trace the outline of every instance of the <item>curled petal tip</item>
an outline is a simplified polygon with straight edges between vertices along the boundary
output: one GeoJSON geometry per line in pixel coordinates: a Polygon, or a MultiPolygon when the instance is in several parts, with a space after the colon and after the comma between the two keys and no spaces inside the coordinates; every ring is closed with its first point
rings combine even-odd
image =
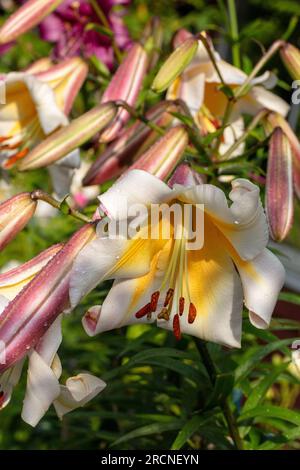
{"type": "Polygon", "coordinates": [[[64,0],[28,0],[13,14],[8,19],[0,29],[0,44],[5,44],[14,40],[38,24],[56,8],[64,0]]]}
{"type": "Polygon", "coordinates": [[[45,167],[59,160],[77,148],[107,126],[115,116],[117,112],[117,108],[112,101],[104,104],[96,106],[73,121],[68,125],[53,133],[40,144],[33,149],[18,165],[18,170],[23,171],[45,167]]]}
{"type": "Polygon", "coordinates": [[[270,140],[267,171],[266,190],[266,209],[270,232],[272,238],[277,241],[281,241],[286,238],[292,226],[294,209],[293,202],[293,185],[292,162],[292,150],[288,139],[281,128],[276,128],[270,140]]]}
{"type": "Polygon", "coordinates": [[[16,195],[0,204],[0,250],[4,248],[25,226],[34,214],[36,208],[37,202],[32,199],[30,192],[26,192],[16,195]]]}
{"type": "Polygon", "coordinates": [[[198,47],[198,40],[193,37],[187,39],[179,45],[162,66],[159,71],[154,80],[152,84],[152,89],[157,92],[161,92],[167,89],[171,84],[183,71],[189,64],[195,55],[197,51],[198,47]]]}

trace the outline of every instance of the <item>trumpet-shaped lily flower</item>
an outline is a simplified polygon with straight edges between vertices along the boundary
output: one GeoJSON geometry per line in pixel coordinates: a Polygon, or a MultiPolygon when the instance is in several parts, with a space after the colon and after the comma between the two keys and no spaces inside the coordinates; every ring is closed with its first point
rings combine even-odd
{"type": "Polygon", "coordinates": [[[0,367],[0,409],[7,405],[10,401],[13,389],[19,380],[25,357],[29,355],[29,362],[26,393],[23,406],[22,417],[29,424],[35,426],[53,402],[60,418],[69,411],[85,404],[105,387],[105,383],[99,379],[87,373],[83,373],[68,379],[65,385],[60,385],[61,367],[57,352],[62,339],[61,328],[62,313],[69,305],[68,297],[70,270],[74,258],[82,247],[94,237],[94,230],[92,226],[87,225],[77,232],[64,247],[60,245],[55,245],[21,267],[1,275],[0,281],[1,285],[0,290],[0,338],[5,347],[2,353],[2,359],[0,367]],[[4,293],[10,297],[11,301],[2,295],[4,293]],[[18,321],[15,315],[18,309],[18,321]]]}
{"type": "Polygon", "coordinates": [[[31,197],[31,193],[25,192],[12,197],[0,204],[0,250],[4,248],[25,226],[34,214],[37,204],[31,197]]]}
{"type": "MultiPolygon", "coordinates": [[[[0,157],[3,168],[9,168],[26,156],[31,149],[53,131],[68,124],[67,115],[70,111],[74,100],[87,74],[87,66],[80,58],[74,58],[44,70],[44,65],[40,63],[24,72],[10,73],[3,77],[6,91],[6,102],[0,109],[0,157]]],[[[60,172],[67,171],[80,165],[79,152],[76,150],[60,163],[60,172]]]]}
{"type": "Polygon", "coordinates": [[[234,347],[240,347],[243,301],[248,309],[251,323],[259,328],[267,328],[280,290],[284,280],[284,270],[280,262],[266,247],[268,240],[268,227],[259,196],[259,188],[247,180],[239,179],[232,181],[231,206],[222,190],[210,184],[196,184],[188,178],[186,186],[172,182],[172,188],[154,176],[140,170],[134,170],[127,173],[100,197],[101,209],[106,211],[110,221],[133,222],[131,208],[142,204],[146,211],[141,230],[129,237],[109,236],[109,232],[102,233],[81,251],[73,266],[70,283],[70,297],[72,305],[76,305],[84,295],[105,279],[116,279],[101,308],[97,305],[84,317],[84,326],[90,335],[137,322],[156,322],[159,326],[173,331],[178,340],[183,332],[208,340],[234,347]],[[153,223],[151,216],[153,204],[164,204],[166,211],[172,208],[175,202],[182,208],[178,218],[161,216],[157,221],[156,237],[152,237],[153,223]],[[190,237],[189,226],[197,233],[203,229],[203,244],[189,245],[190,237]],[[189,211],[183,211],[188,205],[189,211]]]}
{"type": "MultiPolygon", "coordinates": [[[[203,43],[199,40],[197,53],[194,56],[193,41],[189,33],[180,31],[175,41],[178,50],[182,49],[184,44],[188,44],[188,50],[194,57],[170,86],[167,93],[169,99],[181,99],[186,103],[202,134],[212,133],[217,131],[222,126],[222,122],[228,102],[227,98],[221,89],[221,80],[203,43]]],[[[251,81],[249,91],[235,103],[228,122],[223,134],[223,138],[219,150],[220,155],[224,154],[231,146],[244,132],[243,114],[255,115],[260,110],[264,108],[277,112],[284,116],[288,113],[289,106],[283,100],[266,89],[274,86],[276,81],[274,76],[267,72],[251,81]]],[[[220,73],[227,86],[234,90],[246,81],[247,75],[239,69],[224,61],[214,49],[208,37],[206,37],[220,73]]],[[[239,154],[244,150],[242,144],[231,156],[239,154]]],[[[172,78],[173,70],[166,70],[164,74],[172,78]]]]}

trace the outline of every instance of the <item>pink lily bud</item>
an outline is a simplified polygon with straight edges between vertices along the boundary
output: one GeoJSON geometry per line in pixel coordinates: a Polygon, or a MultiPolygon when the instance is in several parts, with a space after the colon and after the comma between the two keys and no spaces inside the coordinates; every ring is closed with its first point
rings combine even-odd
{"type": "Polygon", "coordinates": [[[298,138],[289,124],[284,117],[277,113],[269,113],[267,117],[266,127],[266,131],[269,133],[277,127],[281,128],[288,139],[292,148],[293,160],[293,172],[294,190],[299,200],[300,198],[300,143],[298,138]]]}
{"type": "Polygon", "coordinates": [[[280,52],[281,58],[288,71],[292,78],[296,80],[300,79],[300,50],[291,44],[289,43],[284,43],[283,47],[280,50],[280,52]]]}
{"type": "Polygon", "coordinates": [[[75,119],[68,125],[53,133],[45,139],[30,152],[19,162],[18,169],[22,171],[45,167],[59,160],[72,151],[87,141],[97,133],[106,127],[110,123],[117,113],[117,108],[113,103],[109,102],[97,106],[75,119]]]}
{"type": "Polygon", "coordinates": [[[55,9],[64,0],[28,0],[13,14],[9,17],[0,30],[0,44],[4,44],[15,40],[21,35],[31,29],[39,23],[55,9]]]}
{"type": "Polygon", "coordinates": [[[74,259],[85,245],[95,237],[95,229],[93,224],[87,224],[77,231],[66,244],[48,263],[5,308],[0,317],[0,338],[5,346],[5,364],[0,364],[0,373],[10,367],[27,354],[30,349],[36,345],[39,340],[49,328],[60,313],[69,307],[69,287],[70,275],[74,259]]]}
{"type": "Polygon", "coordinates": [[[172,83],[183,71],[187,67],[194,57],[198,49],[198,40],[194,37],[192,37],[187,39],[177,47],[162,66],[159,71],[154,80],[152,84],[152,89],[157,92],[161,92],[167,89],[172,83]]]}
{"type": "MultiPolygon", "coordinates": [[[[101,184],[108,180],[118,176],[127,169],[137,156],[147,150],[158,137],[158,133],[145,124],[138,121],[123,131],[118,139],[110,144],[106,149],[96,160],[91,166],[83,180],[85,186],[101,184]]],[[[165,127],[169,125],[173,119],[171,112],[177,110],[176,106],[165,101],[162,101],[150,109],[146,114],[146,118],[155,124],[161,127],[165,127]]]]}
{"type": "MultiPolygon", "coordinates": [[[[147,70],[148,60],[148,56],[146,51],[141,45],[136,43],[132,46],[127,55],[117,70],[103,95],[101,102],[105,103],[109,101],[124,100],[129,106],[134,106],[138,97],[139,92],[141,88],[143,80],[147,70]]],[[[117,116],[111,125],[101,134],[100,141],[103,142],[109,142],[115,138],[120,130],[128,120],[130,116],[128,112],[124,109],[119,109],[117,116]]]]}
{"type": "Polygon", "coordinates": [[[177,184],[182,185],[188,187],[206,183],[206,179],[205,175],[200,174],[190,167],[189,163],[181,163],[176,169],[171,177],[168,182],[168,186],[172,187],[177,184]]]}
{"type": "Polygon", "coordinates": [[[179,162],[188,143],[188,135],[183,126],[177,126],[172,128],[162,137],[144,154],[128,169],[130,170],[137,169],[144,170],[154,175],[163,180],[172,172],[179,162]]]}
{"type": "Polygon", "coordinates": [[[293,204],[293,190],[292,167],[292,153],[291,146],[288,139],[281,128],[276,128],[270,140],[268,160],[266,187],[266,210],[271,236],[275,241],[282,241],[288,234],[292,226],[294,209],[293,204]]]}
{"type": "Polygon", "coordinates": [[[179,30],[178,30],[175,35],[172,42],[173,42],[173,44],[174,50],[182,44],[188,39],[193,37],[192,33],[191,33],[187,30],[183,28],[179,30]]]}
{"type": "Polygon", "coordinates": [[[24,192],[12,197],[0,204],[0,250],[2,250],[25,226],[34,214],[36,208],[37,202],[32,199],[29,192],[24,192]]]}
{"type": "Polygon", "coordinates": [[[3,295],[6,299],[12,300],[22,289],[50,260],[63,246],[63,243],[59,243],[54,245],[43,251],[41,253],[30,260],[19,266],[6,272],[0,274],[0,295],[3,295]]]}

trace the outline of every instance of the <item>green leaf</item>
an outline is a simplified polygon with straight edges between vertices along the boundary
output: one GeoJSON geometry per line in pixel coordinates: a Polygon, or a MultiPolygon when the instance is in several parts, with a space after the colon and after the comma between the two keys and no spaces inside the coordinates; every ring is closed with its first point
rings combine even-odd
{"type": "Polygon", "coordinates": [[[292,410],[273,405],[267,405],[265,406],[259,406],[244,413],[242,413],[238,419],[239,422],[247,420],[253,418],[260,418],[264,417],[269,418],[278,418],[296,425],[300,427],[300,413],[292,410]]]}
{"type": "Polygon", "coordinates": [[[289,363],[284,363],[279,366],[265,376],[259,383],[255,385],[252,391],[244,405],[243,409],[243,413],[248,411],[258,406],[271,386],[276,380],[281,373],[281,372],[285,370],[288,364],[289,363]]]}
{"type": "Polygon", "coordinates": [[[235,375],[235,379],[236,383],[240,381],[249,374],[250,371],[266,356],[276,350],[280,350],[284,346],[292,344],[293,340],[298,338],[290,338],[288,339],[278,340],[268,344],[262,347],[258,347],[252,355],[236,369],[235,375]]]}
{"type": "Polygon", "coordinates": [[[124,435],[120,438],[113,442],[112,446],[115,446],[121,443],[134,439],[155,434],[160,434],[167,431],[171,431],[176,430],[181,428],[183,424],[183,420],[175,420],[170,423],[156,423],[144,426],[136,429],[124,435]]]}
{"type": "Polygon", "coordinates": [[[171,450],[180,450],[184,445],[193,435],[201,426],[205,425],[210,418],[212,416],[208,416],[203,414],[202,416],[196,416],[192,417],[189,421],[187,421],[179,432],[177,436],[172,445],[171,450]]]}
{"type": "Polygon", "coordinates": [[[225,373],[216,375],[216,380],[212,394],[208,399],[208,401],[205,407],[208,408],[214,407],[224,400],[231,392],[233,388],[234,384],[234,375],[231,373],[225,373]]]}
{"type": "Polygon", "coordinates": [[[281,292],[279,295],[279,300],[282,300],[288,302],[293,303],[297,305],[300,305],[300,295],[295,293],[285,292],[281,292]]]}

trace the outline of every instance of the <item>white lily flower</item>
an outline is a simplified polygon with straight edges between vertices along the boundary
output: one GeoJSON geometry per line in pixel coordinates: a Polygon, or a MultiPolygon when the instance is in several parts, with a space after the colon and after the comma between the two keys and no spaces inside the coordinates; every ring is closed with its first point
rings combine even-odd
{"type": "MultiPolygon", "coordinates": [[[[169,87],[167,94],[167,99],[182,99],[186,104],[203,134],[214,132],[221,126],[227,103],[226,95],[220,90],[221,81],[203,43],[199,40],[198,50],[193,59],[178,78],[169,87]]],[[[271,93],[268,89],[274,87],[276,83],[276,77],[269,71],[251,81],[249,91],[235,103],[228,125],[225,129],[219,151],[220,155],[224,154],[231,146],[244,132],[244,123],[242,115],[247,114],[254,115],[264,108],[286,116],[290,106],[275,94],[271,93]]],[[[233,91],[247,80],[247,75],[241,70],[224,61],[214,49],[213,44],[209,41],[212,53],[224,81],[233,91]]],[[[180,31],[175,45],[189,37],[189,33],[180,31]]],[[[235,156],[242,153],[245,146],[241,145],[231,156],[235,156]]]]}
{"type": "MultiPolygon", "coordinates": [[[[175,201],[183,207],[187,204],[192,205],[192,226],[196,225],[196,204],[204,205],[204,243],[201,249],[189,249],[183,229],[180,237],[174,235],[184,224],[184,219],[176,226],[162,218],[159,227],[165,229],[164,225],[169,224],[171,237],[147,238],[138,233],[131,239],[109,237],[104,233],[84,247],[74,262],[70,283],[70,299],[73,306],[100,282],[106,279],[115,279],[114,284],[101,307],[97,305],[86,314],[83,323],[87,333],[91,335],[137,322],[156,322],[159,327],[173,330],[178,339],[182,332],[204,339],[234,347],[240,347],[243,302],[248,309],[251,323],[259,328],[267,328],[280,290],[284,281],[284,270],[280,262],[266,247],[268,240],[268,227],[259,196],[259,188],[246,179],[233,180],[229,204],[222,190],[210,184],[173,184],[172,188],[152,175],[140,170],[133,170],[122,177],[105,193],[99,197],[102,207],[112,220],[126,221],[128,216],[124,208],[125,200],[129,209],[134,203],[144,204],[150,210],[150,205],[163,203],[171,206],[175,201]]],[[[144,228],[149,234],[150,226],[144,228]]]]}

